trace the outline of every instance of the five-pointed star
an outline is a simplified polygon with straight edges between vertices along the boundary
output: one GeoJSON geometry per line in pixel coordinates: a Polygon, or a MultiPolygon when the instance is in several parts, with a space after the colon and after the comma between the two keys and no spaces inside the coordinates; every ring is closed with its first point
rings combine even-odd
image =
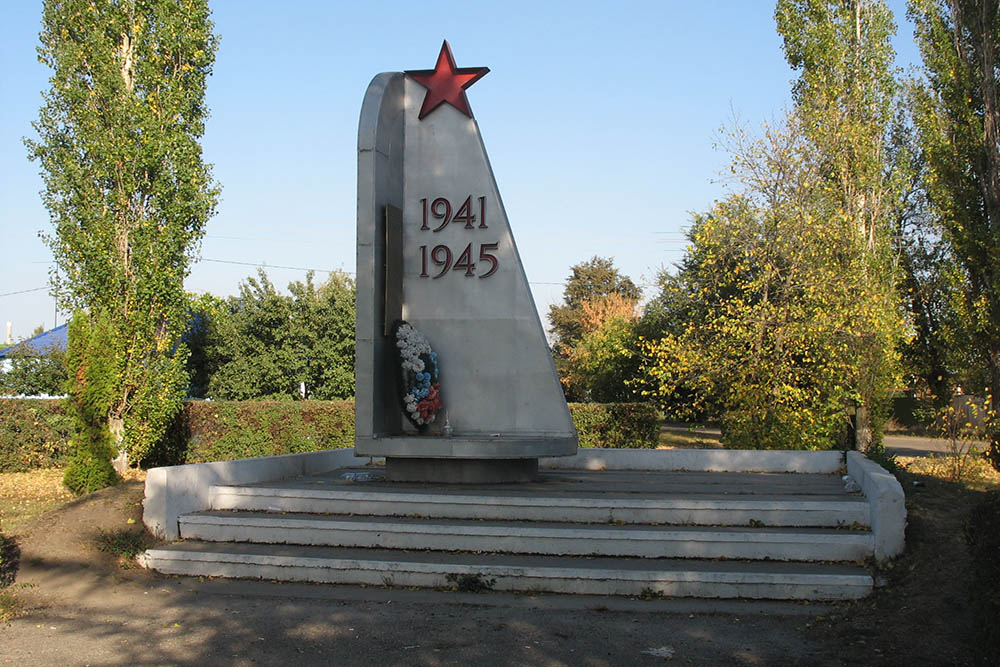
{"type": "Polygon", "coordinates": [[[406,71],[408,75],[427,89],[418,118],[421,120],[442,104],[446,102],[471,118],[472,114],[466,95],[465,90],[489,72],[489,68],[485,67],[457,68],[449,43],[445,40],[442,45],[435,68],[431,70],[406,71]]]}

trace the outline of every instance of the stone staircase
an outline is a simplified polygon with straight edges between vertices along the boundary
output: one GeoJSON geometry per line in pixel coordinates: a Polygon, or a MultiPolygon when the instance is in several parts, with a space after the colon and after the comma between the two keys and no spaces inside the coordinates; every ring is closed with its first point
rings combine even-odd
{"type": "Polygon", "coordinates": [[[147,551],[142,557],[145,566],[171,574],[359,584],[595,594],[830,600],[863,597],[871,592],[872,577],[861,564],[875,553],[870,504],[860,493],[848,493],[839,474],[721,472],[545,470],[533,484],[437,486],[385,482],[373,468],[340,468],[331,472],[266,483],[213,485],[210,509],[179,516],[180,541],[147,551]]]}

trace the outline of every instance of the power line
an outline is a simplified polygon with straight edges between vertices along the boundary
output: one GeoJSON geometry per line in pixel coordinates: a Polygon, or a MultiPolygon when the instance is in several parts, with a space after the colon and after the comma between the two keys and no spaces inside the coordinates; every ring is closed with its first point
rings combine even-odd
{"type": "Polygon", "coordinates": [[[324,269],[267,264],[262,262],[255,263],[227,260],[222,260],[206,258],[201,258],[200,261],[224,264],[248,266],[263,268],[270,268],[294,270],[319,272],[320,273],[330,273],[338,271],[351,275],[355,272],[344,271],[337,269],[324,269]]]}
{"type": "Polygon", "coordinates": [[[47,286],[46,287],[42,287],[23,290],[0,294],[0,297],[3,297],[27,293],[40,291],[49,289],[47,286]]]}
{"type": "MultiPolygon", "coordinates": [[[[244,262],[231,260],[222,260],[206,258],[201,258],[200,261],[232,265],[248,266],[266,269],[272,268],[281,269],[305,271],[310,271],[320,273],[332,273],[338,271],[350,275],[355,275],[355,272],[338,269],[323,269],[282,265],[274,265],[263,263],[244,262]]],[[[529,285],[565,286],[567,281],[529,281],[529,285]]],[[[644,284],[637,284],[637,286],[643,288],[654,288],[661,286],[658,284],[644,284]]]]}
{"type": "MultiPolygon", "coordinates": [[[[298,267],[283,265],[276,265],[261,263],[244,262],[231,260],[222,260],[206,258],[201,258],[200,261],[224,264],[255,267],[267,269],[271,268],[292,270],[311,271],[321,273],[331,273],[337,271],[350,275],[355,275],[355,272],[345,271],[338,269],[322,269],[303,267],[298,267]]],[[[565,286],[567,281],[529,281],[529,284],[534,285],[565,286]]],[[[638,287],[659,287],[659,284],[639,284],[638,287]]]]}

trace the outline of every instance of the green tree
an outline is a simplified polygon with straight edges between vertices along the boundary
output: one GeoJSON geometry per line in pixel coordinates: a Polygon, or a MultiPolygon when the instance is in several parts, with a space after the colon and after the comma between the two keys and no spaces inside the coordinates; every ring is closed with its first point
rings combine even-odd
{"type": "Polygon", "coordinates": [[[647,392],[657,396],[682,417],[698,413],[719,414],[726,443],[738,447],[828,448],[842,439],[848,412],[857,410],[859,447],[879,447],[881,414],[898,379],[898,357],[904,326],[897,289],[893,216],[903,183],[888,144],[895,91],[890,40],[895,25],[883,1],[779,0],[775,15],[788,63],[800,73],[793,86],[794,109],[779,127],[768,127],[759,140],[737,126],[725,141],[733,157],[732,172],[743,189],[695,219],[690,235],[692,246],[664,304],[687,314],[684,326],[646,344],[647,392]]]}
{"type": "Polygon", "coordinates": [[[35,127],[39,139],[27,142],[31,157],[40,163],[45,186],[42,195],[54,228],[45,238],[57,263],[50,279],[60,307],[91,321],[78,327],[107,334],[100,346],[90,346],[86,363],[107,365],[111,396],[101,404],[117,455],[118,470],[145,456],[179,407],[185,384],[185,348],[177,343],[184,329],[187,302],[182,281],[216,203],[217,191],[199,145],[208,111],[204,103],[206,80],[212,69],[216,47],[207,0],[45,0],[38,58],[54,71],[35,127]]]}
{"type": "Polygon", "coordinates": [[[856,284],[861,289],[850,303],[842,304],[851,311],[850,355],[854,362],[845,381],[857,391],[858,444],[863,450],[881,441],[881,424],[896,377],[897,349],[902,340],[903,322],[898,291],[899,276],[895,243],[896,221],[893,215],[905,186],[907,171],[894,161],[890,143],[897,87],[891,42],[896,27],[891,12],[883,0],[778,0],[775,17],[788,62],[800,75],[793,85],[795,112],[821,166],[822,185],[836,207],[828,210],[828,215],[840,219],[853,229],[853,253],[856,284]]]}
{"type": "Polygon", "coordinates": [[[675,279],[664,284],[671,292],[660,299],[686,316],[666,318],[684,323],[645,343],[646,394],[656,396],[667,414],[684,420],[707,415],[719,417],[727,446],[747,448],[829,448],[844,431],[845,407],[858,396],[847,380],[851,375],[852,311],[844,307],[866,287],[859,282],[850,224],[841,218],[829,218],[831,203],[822,186],[822,164],[793,114],[785,126],[768,128],[761,139],[753,139],[738,127],[732,132],[734,168],[745,189],[717,204],[710,212],[696,216],[689,232],[690,248],[675,279]]]}
{"type": "Polygon", "coordinates": [[[290,295],[280,294],[261,270],[256,278],[249,278],[241,283],[239,296],[229,298],[226,311],[210,316],[205,355],[209,377],[207,393],[211,398],[226,400],[248,400],[252,399],[291,400],[302,397],[301,388],[305,384],[306,397],[325,400],[349,398],[354,394],[354,357],[355,291],[353,283],[345,274],[333,273],[325,284],[315,286],[311,272],[304,281],[289,284],[290,295]]]}
{"type": "MultiPolygon", "coordinates": [[[[564,290],[562,305],[551,305],[549,311],[550,331],[553,337],[553,352],[556,366],[568,400],[586,400],[590,398],[587,383],[574,361],[574,352],[587,331],[585,307],[589,304],[601,311],[598,303],[611,298],[619,298],[633,310],[642,295],[641,290],[626,276],[621,275],[611,259],[594,256],[588,261],[573,266],[564,290]]],[[[591,326],[590,331],[596,330],[599,326],[591,326]]]]}
{"type": "Polygon", "coordinates": [[[566,376],[562,378],[564,385],[570,388],[571,392],[584,396],[587,400],[601,403],[630,401],[634,399],[634,391],[630,383],[639,372],[638,337],[639,318],[635,301],[617,292],[607,296],[582,302],[582,336],[570,350],[566,363],[566,376]]]}
{"type": "Polygon", "coordinates": [[[988,395],[987,428],[991,442],[989,455],[994,466],[1000,469],[1000,394],[1000,261],[1000,76],[1000,8],[995,0],[910,0],[909,14],[915,25],[915,36],[922,55],[926,84],[918,89],[915,118],[927,165],[926,189],[943,239],[953,259],[956,299],[952,302],[957,313],[954,347],[965,353],[960,368],[988,395]]]}
{"type": "Polygon", "coordinates": [[[894,155],[892,162],[899,165],[907,181],[894,213],[900,270],[900,290],[908,316],[911,332],[901,350],[905,385],[914,388],[921,399],[929,397],[934,414],[950,406],[956,375],[954,369],[953,334],[957,324],[953,306],[955,287],[954,261],[948,246],[941,238],[940,230],[927,197],[927,161],[916,140],[916,128],[913,121],[914,97],[913,82],[908,82],[894,124],[890,149],[894,155]]]}
{"type": "Polygon", "coordinates": [[[9,369],[0,376],[0,393],[31,396],[46,395],[52,396],[62,394],[67,380],[66,352],[56,346],[43,350],[16,349],[7,356],[11,363],[9,369]]]}

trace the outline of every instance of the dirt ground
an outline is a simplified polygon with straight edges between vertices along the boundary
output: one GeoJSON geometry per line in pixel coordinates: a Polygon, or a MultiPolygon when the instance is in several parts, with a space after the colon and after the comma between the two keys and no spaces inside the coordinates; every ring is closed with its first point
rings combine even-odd
{"type": "Polygon", "coordinates": [[[926,474],[903,473],[909,516],[906,554],[878,574],[879,586],[871,598],[851,603],[825,604],[689,600],[635,600],[580,596],[484,594],[165,577],[136,568],[96,549],[98,531],[136,527],[141,520],[142,483],[131,482],[78,499],[28,522],[20,528],[21,568],[12,588],[18,616],[0,627],[0,664],[31,665],[210,664],[241,665],[330,664],[391,665],[560,665],[725,664],[910,665],[975,664],[967,585],[968,557],[961,533],[965,513],[981,492],[926,474]]]}

